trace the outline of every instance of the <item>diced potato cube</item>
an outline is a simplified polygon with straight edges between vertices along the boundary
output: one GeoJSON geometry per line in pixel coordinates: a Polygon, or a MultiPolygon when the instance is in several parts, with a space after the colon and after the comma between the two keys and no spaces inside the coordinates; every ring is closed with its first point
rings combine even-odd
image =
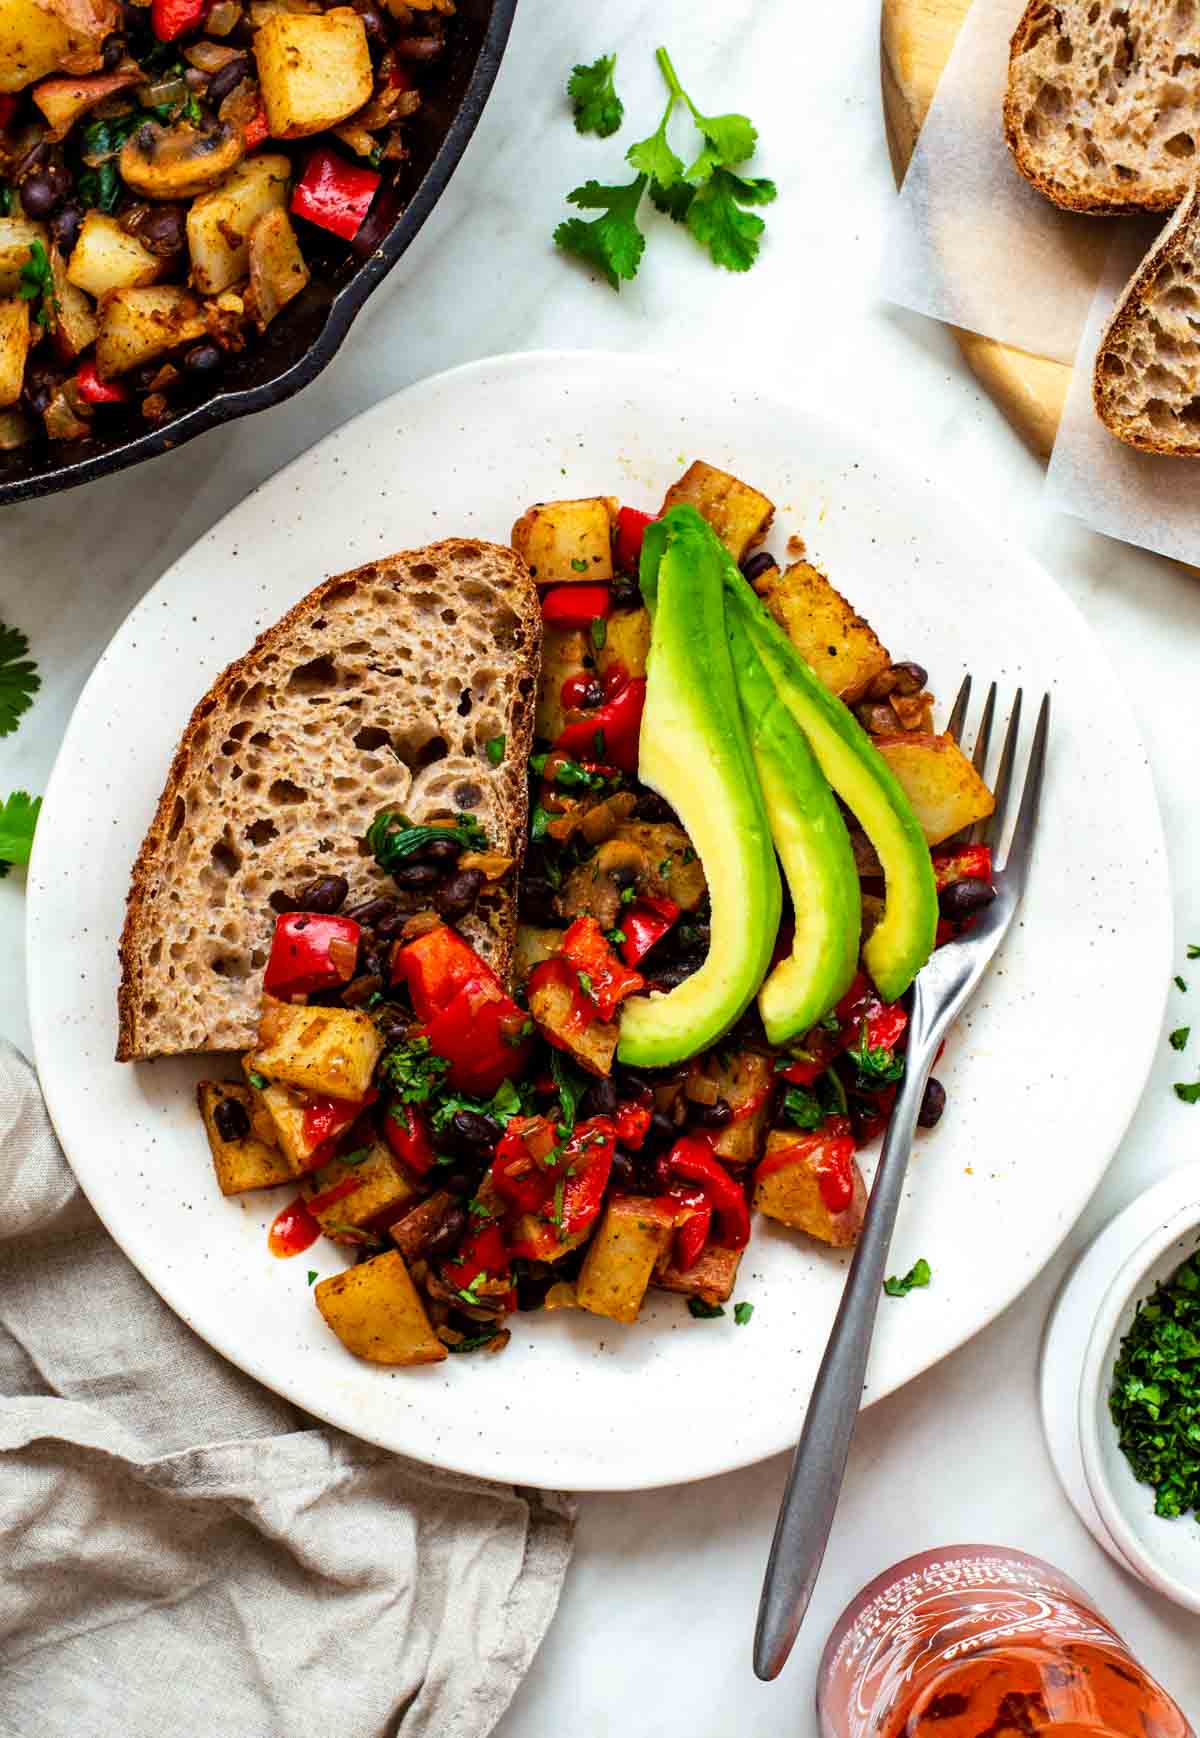
{"type": "Polygon", "coordinates": [[[995,806],[992,794],[952,736],[905,733],[890,737],[876,737],[875,745],[904,789],[928,843],[934,847],[964,828],[991,815],[995,806]]]}
{"type": "Polygon", "coordinates": [[[862,698],[872,681],[891,665],[890,655],[868,624],[817,569],[804,560],[783,571],[772,569],[756,583],[756,588],[770,612],[825,687],[848,704],[862,698]]]}
{"type": "Polygon", "coordinates": [[[163,285],[112,290],[104,297],[99,308],[99,331],[96,343],[97,371],[107,379],[154,359],[178,345],[206,335],[207,325],[197,300],[186,291],[173,286],[163,285]]]}
{"type": "Polygon", "coordinates": [[[259,1072],[257,1055],[252,1051],[243,1058],[243,1068],[251,1095],[251,1121],[256,1135],[269,1145],[278,1145],[293,1175],[302,1175],[310,1169],[312,1155],[322,1143],[318,1137],[306,1132],[306,1109],[308,1101],[305,1095],[291,1087],[269,1081],[259,1072]]]}
{"type": "Polygon", "coordinates": [[[656,1276],[654,1283],[661,1289],[698,1298],[711,1305],[723,1304],[729,1299],[734,1288],[743,1251],[712,1245],[705,1249],[691,1268],[683,1272],[670,1263],[656,1276]]]}
{"type": "Polygon", "coordinates": [[[302,254],[296,234],[286,210],[276,207],[260,215],[251,231],[249,249],[250,280],[246,303],[260,332],[264,331],[280,311],[306,287],[310,275],[302,254]]]}
{"type": "Polygon", "coordinates": [[[760,1152],[770,1111],[770,1097],[774,1079],[772,1062],[767,1056],[755,1051],[728,1052],[717,1048],[692,1064],[693,1070],[702,1075],[716,1088],[717,1097],[726,1101],[734,1113],[734,1118],[715,1134],[713,1141],[714,1151],[728,1163],[738,1165],[751,1162],[760,1152]]]}
{"type": "Polygon", "coordinates": [[[575,1002],[570,986],[550,981],[530,989],[528,999],[529,1011],[540,1027],[563,1045],[573,1060],[590,1073],[600,1076],[608,1075],[611,1071],[619,1035],[617,1022],[596,1020],[580,1028],[575,1015],[575,1002]]]}
{"type": "Polygon", "coordinates": [[[135,67],[130,70],[81,76],[71,75],[43,80],[32,93],[33,100],[48,122],[52,139],[63,139],[77,119],[107,97],[142,82],[145,76],[135,67]]]}
{"type": "Polygon", "coordinates": [[[214,296],[249,275],[249,235],[257,219],[266,212],[287,204],[291,165],[286,155],[267,153],[249,157],[217,188],[192,200],[187,216],[187,235],[193,285],[202,293],[214,296]]]}
{"type": "Polygon", "coordinates": [[[308,136],[338,124],[364,105],[373,93],[373,70],[362,16],[345,5],[316,15],[282,13],[268,19],[254,34],[253,44],[270,135],[278,140],[308,136]]]}
{"type": "Polygon", "coordinates": [[[701,461],[696,461],[666,493],[662,511],[685,501],[695,507],[708,522],[736,561],[740,562],[748,551],[763,539],[774,517],[774,505],[767,497],[735,477],[701,461]]]}
{"type": "Polygon", "coordinates": [[[650,1197],[618,1196],[610,1201],[589,1246],[576,1285],[576,1301],[580,1308],[627,1324],[636,1320],[656,1264],[667,1250],[674,1232],[674,1212],[650,1197]]]}
{"type": "Polygon", "coordinates": [[[620,666],[631,679],[645,676],[650,640],[650,621],[648,612],[640,607],[633,610],[621,610],[612,615],[606,625],[606,641],[597,655],[597,666],[602,675],[615,666],[620,666]]]}
{"type": "Polygon", "coordinates": [[[867,1193],[857,1159],[851,1158],[853,1193],[850,1203],[843,1209],[832,1211],[823,1198],[820,1180],[824,1144],[821,1136],[799,1137],[792,1131],[773,1130],[767,1140],[767,1160],[774,1154],[794,1150],[795,1159],[757,1176],[752,1205],[766,1216],[807,1233],[822,1242],[835,1247],[849,1246],[857,1241],[866,1211],[867,1193]]]}
{"type": "Polygon", "coordinates": [[[563,932],[559,929],[538,927],[520,923],[517,928],[512,971],[514,986],[523,987],[534,967],[554,956],[560,948],[563,932]]]}
{"type": "Polygon", "coordinates": [[[612,498],[593,498],[581,500],[541,503],[529,508],[513,526],[511,543],[518,554],[523,558],[539,587],[576,582],[609,583],[613,580],[612,533],[619,504],[612,498]]]}
{"type": "Polygon", "coordinates": [[[270,1187],[289,1181],[293,1175],[282,1154],[256,1137],[250,1125],[251,1092],[237,1083],[205,1081],[198,1086],[198,1100],[208,1137],[218,1184],[223,1194],[229,1196],[251,1190],[270,1187]],[[247,1131],[244,1136],[229,1139],[221,1133],[218,1123],[218,1107],[228,1100],[240,1106],[246,1121],[247,1131]]]}
{"type": "Polygon", "coordinates": [[[590,642],[585,630],[548,624],[543,631],[542,658],[535,722],[535,735],[554,742],[566,727],[567,719],[562,697],[563,683],[572,676],[586,673],[585,658],[591,654],[590,642]]]}
{"type": "Polygon", "coordinates": [[[373,1363],[408,1366],[441,1362],[448,1353],[436,1334],[399,1251],[388,1251],[318,1283],[313,1295],[325,1322],[352,1353],[373,1363]]]}
{"type": "Polygon", "coordinates": [[[416,1191],[385,1143],[372,1139],[364,1157],[352,1165],[335,1158],[307,1176],[301,1189],[311,1211],[326,1235],[336,1242],[356,1242],[356,1238],[345,1234],[359,1231],[371,1221],[388,1213],[396,1212],[415,1196],[416,1191]],[[323,1201],[334,1193],[337,1199],[323,1201]]]}
{"type": "Polygon", "coordinates": [[[312,1092],[346,1100],[362,1100],[370,1088],[374,1067],[385,1044],[370,1016],[358,1010],[320,1007],[293,1007],[272,1002],[265,1013],[257,1056],[257,1070],[266,1078],[312,1092]]]}
{"type": "Polygon", "coordinates": [[[47,232],[44,225],[18,216],[11,215],[6,217],[0,216],[0,296],[16,296],[21,284],[21,272],[30,263],[32,243],[37,240],[48,246],[47,232]]]}
{"type": "Polygon", "coordinates": [[[63,361],[72,362],[95,340],[98,326],[91,299],[68,280],[65,262],[57,245],[52,244],[49,253],[54,289],[55,304],[52,337],[55,349],[63,361]]]}
{"type": "Polygon", "coordinates": [[[126,232],[115,218],[95,209],[86,214],[75,246],[71,254],[66,274],[69,282],[97,299],[114,290],[152,284],[161,274],[164,263],[141,244],[137,237],[126,232]]]}
{"type": "Polygon", "coordinates": [[[11,451],[28,444],[36,437],[32,423],[21,411],[8,409],[0,412],[0,451],[11,451]]]}
{"type": "Polygon", "coordinates": [[[58,16],[34,0],[0,0],[0,93],[13,93],[21,90],[38,78],[56,70],[72,50],[73,39],[67,27],[58,16]]]}
{"type": "Polygon", "coordinates": [[[16,298],[0,301],[0,408],[16,404],[21,395],[26,361],[31,343],[30,304],[26,301],[16,298]]]}

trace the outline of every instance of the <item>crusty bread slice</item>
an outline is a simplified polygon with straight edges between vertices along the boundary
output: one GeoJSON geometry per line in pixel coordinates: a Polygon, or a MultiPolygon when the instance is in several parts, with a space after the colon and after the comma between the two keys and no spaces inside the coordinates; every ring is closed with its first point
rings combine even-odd
{"type": "Polygon", "coordinates": [[[1200,160],[1200,0],[1124,0],[1120,6],[1092,0],[1030,0],[1012,39],[1004,117],[1005,134],[1019,169],[1045,196],[1066,209],[1101,214],[1172,208],[1185,196],[1200,160]]]}
{"type": "Polygon", "coordinates": [[[1098,415],[1113,434],[1126,443],[1147,452],[1183,457],[1200,455],[1200,191],[1193,189],[1158,237],[1121,296],[1099,343],[1093,374],[1093,398],[1098,415]]]}
{"type": "MultiPolygon", "coordinates": [[[[255,1040],[262,972],[273,932],[272,892],[292,892],[317,874],[347,876],[351,902],[397,890],[362,846],[362,836],[379,809],[400,809],[416,823],[465,809],[482,823],[490,848],[520,860],[526,834],[527,779],[541,634],[537,592],[522,560],[509,548],[457,538],[372,563],[319,585],[221,675],[195,709],[177,750],[158,807],[134,867],[120,952],[118,1059],[250,1047],[255,1040]],[[505,737],[504,759],[493,767],[485,745],[505,737]]],[[[515,875],[482,894],[462,931],[503,976],[508,971],[515,934],[515,875]]]]}

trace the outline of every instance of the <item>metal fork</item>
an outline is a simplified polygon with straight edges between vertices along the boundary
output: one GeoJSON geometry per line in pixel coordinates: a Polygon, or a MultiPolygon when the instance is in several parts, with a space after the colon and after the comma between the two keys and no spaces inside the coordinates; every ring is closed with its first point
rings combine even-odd
{"type": "MultiPolygon", "coordinates": [[[[759,1679],[773,1680],[785,1663],[808,1606],[819,1573],[837,1505],[860,1405],[875,1319],[918,1116],[931,1068],[943,1037],[979,983],[1012,922],[1027,881],[1045,767],[1050,699],[1042,699],[1009,849],[992,876],[997,895],[963,935],[937,949],[914,982],[909,1023],[906,1069],[882,1148],[862,1231],[804,1421],[779,1513],[760,1602],[754,1648],[754,1668],[759,1679]]],[[[1022,696],[1018,689],[1009,718],[996,776],[994,815],[970,829],[966,839],[990,844],[998,857],[1011,800],[1022,696]]],[[[972,755],[977,772],[985,772],[996,702],[996,685],[990,685],[972,755]]],[[[957,697],[947,729],[960,741],[973,685],[967,675],[957,697]]]]}

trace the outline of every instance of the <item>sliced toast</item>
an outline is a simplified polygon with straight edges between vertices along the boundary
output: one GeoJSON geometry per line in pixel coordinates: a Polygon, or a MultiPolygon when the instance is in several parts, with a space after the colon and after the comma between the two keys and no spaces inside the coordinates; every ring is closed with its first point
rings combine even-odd
{"type": "Polygon", "coordinates": [[[1195,0],[1125,0],[1120,7],[1091,0],[1030,0],[1012,39],[1004,119],[1006,137],[1020,172],[1051,201],[1073,211],[1108,214],[1172,208],[1185,196],[1200,164],[1200,4],[1195,0]]]}
{"type": "MultiPolygon", "coordinates": [[[[256,1037],[262,973],[273,933],[272,893],[290,894],[317,875],[345,875],[352,903],[384,893],[402,898],[361,842],[377,812],[394,808],[418,823],[466,810],[482,824],[491,849],[520,860],[526,834],[527,780],[542,629],[535,587],[522,560],[509,548],[468,540],[450,540],[369,564],[320,584],[219,677],[194,711],[174,757],[160,802],[134,867],[120,949],[118,1060],[251,1047],[256,1037]],[[486,746],[504,738],[499,765],[486,746]]],[[[516,925],[515,873],[485,891],[460,928],[503,977],[509,969],[516,925]]]]}
{"type": "Polygon", "coordinates": [[[1200,456],[1200,192],[1193,190],[1165,227],[1120,298],[1099,344],[1093,375],[1093,396],[1097,413],[1111,432],[1124,442],[1146,452],[1183,457],[1200,456]]]}

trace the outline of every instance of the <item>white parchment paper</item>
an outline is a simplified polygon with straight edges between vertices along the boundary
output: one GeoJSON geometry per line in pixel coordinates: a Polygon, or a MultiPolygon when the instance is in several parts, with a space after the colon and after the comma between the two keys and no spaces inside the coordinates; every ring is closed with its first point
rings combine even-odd
{"type": "Polygon", "coordinates": [[[1113,232],[1113,221],[1063,212],[1037,193],[1016,170],[1003,135],[1002,114],[1011,36],[1024,8],[1024,0],[974,0],[940,81],[909,168],[886,240],[879,287],[885,299],[1041,356],[1072,362],[1113,232]]]}

